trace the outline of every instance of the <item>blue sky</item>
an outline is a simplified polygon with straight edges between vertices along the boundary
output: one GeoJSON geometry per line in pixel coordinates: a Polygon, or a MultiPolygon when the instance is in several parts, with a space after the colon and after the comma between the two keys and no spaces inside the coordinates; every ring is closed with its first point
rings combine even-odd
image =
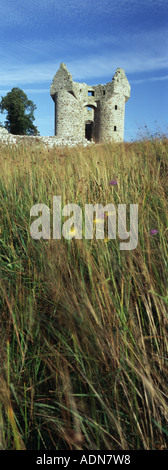
{"type": "MultiPolygon", "coordinates": [[[[131,85],[131,97],[126,104],[125,129],[125,140],[135,139],[146,125],[151,132],[158,130],[162,132],[168,132],[167,116],[168,100],[168,11],[167,0],[39,0],[31,0],[27,2],[22,0],[1,0],[0,31],[0,96],[3,96],[15,86],[24,90],[28,97],[36,104],[35,121],[41,135],[54,135],[54,105],[50,95],[50,87],[53,77],[58,69],[61,62],[65,62],[75,81],[79,81],[94,85],[111,81],[117,67],[123,68],[131,85]]],[[[0,121],[4,122],[5,116],[0,114],[0,121]]]]}

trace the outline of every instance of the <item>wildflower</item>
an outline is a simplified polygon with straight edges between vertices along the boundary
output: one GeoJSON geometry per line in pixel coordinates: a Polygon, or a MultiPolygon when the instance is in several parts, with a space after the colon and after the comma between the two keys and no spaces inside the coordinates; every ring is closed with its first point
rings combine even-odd
{"type": "Polygon", "coordinates": [[[100,224],[105,222],[102,221],[102,218],[96,218],[98,219],[94,219],[93,223],[95,224],[99,224],[100,222],[100,224]]]}
{"type": "MultiPolygon", "coordinates": [[[[116,215],[116,211],[108,211],[108,216],[112,215],[116,215]]],[[[105,216],[107,217],[106,213],[105,216]]]]}
{"type": "Polygon", "coordinates": [[[158,233],[158,230],[156,229],[152,229],[150,232],[151,235],[154,235],[158,233]]]}
{"type": "Polygon", "coordinates": [[[73,238],[77,233],[77,229],[76,231],[75,227],[72,227],[69,232],[69,233],[73,238]]]}
{"type": "Polygon", "coordinates": [[[117,181],[115,180],[111,180],[109,184],[113,186],[117,184],[117,181]]]}
{"type": "Polygon", "coordinates": [[[99,217],[94,219],[93,223],[95,224],[99,223],[103,223],[101,222],[104,221],[105,214],[104,213],[104,212],[100,213],[99,212],[99,217]]]}

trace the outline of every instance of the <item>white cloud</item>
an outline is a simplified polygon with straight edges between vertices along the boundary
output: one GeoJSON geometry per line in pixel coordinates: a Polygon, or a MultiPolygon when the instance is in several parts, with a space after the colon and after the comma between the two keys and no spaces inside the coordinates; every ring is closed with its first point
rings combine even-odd
{"type": "Polygon", "coordinates": [[[146,51],[146,49],[152,51],[156,54],[160,55],[161,51],[165,50],[167,53],[168,43],[168,29],[158,27],[153,30],[127,31],[128,30],[122,31],[122,34],[117,36],[115,33],[106,33],[106,32],[99,34],[94,33],[90,34],[81,33],[80,40],[78,34],[69,34],[68,30],[64,34],[57,37],[39,37],[35,39],[25,39],[22,43],[18,42],[14,43],[13,50],[17,49],[18,50],[44,53],[53,54],[54,50],[64,52],[67,48],[71,49],[73,46],[76,50],[78,46],[82,53],[84,49],[95,52],[101,47],[109,49],[110,47],[114,47],[118,51],[119,49],[126,50],[126,48],[137,51],[146,51]]]}
{"type": "Polygon", "coordinates": [[[74,78],[77,77],[78,79],[87,78],[99,78],[109,76],[110,73],[114,74],[117,67],[120,67],[124,69],[126,73],[145,72],[150,72],[154,70],[159,70],[168,68],[168,60],[167,56],[163,57],[151,57],[147,53],[145,57],[143,54],[138,56],[133,53],[126,53],[114,54],[106,56],[89,57],[84,60],[75,60],[68,64],[71,66],[69,68],[71,73],[73,73],[74,78]]]}
{"type": "MultiPolygon", "coordinates": [[[[49,91],[49,87],[47,88],[40,88],[42,89],[34,88],[28,88],[28,89],[24,87],[24,90],[23,90],[27,95],[27,93],[38,94],[48,94],[50,90],[49,91]]],[[[11,88],[7,88],[9,89],[0,89],[0,94],[4,95],[8,93],[10,90],[11,92],[11,88]]]]}
{"type": "MultiPolygon", "coordinates": [[[[159,57],[151,56],[149,53],[138,55],[132,52],[122,53],[121,52],[116,54],[112,53],[102,55],[82,57],[81,59],[74,59],[70,60],[65,58],[64,62],[66,63],[67,67],[72,74],[74,80],[79,80],[84,81],[93,79],[95,81],[106,78],[110,81],[117,67],[121,67],[128,73],[149,72],[162,70],[168,68],[168,60],[167,56],[157,56],[159,57]]],[[[12,64],[7,62],[1,67],[0,74],[0,86],[5,88],[27,84],[38,84],[47,83],[50,85],[54,75],[59,68],[60,62],[43,62],[35,64],[25,64],[17,62],[11,65],[12,64]]],[[[35,87],[30,87],[31,89],[35,87]]]]}
{"type": "Polygon", "coordinates": [[[0,73],[0,87],[4,86],[6,87],[10,86],[14,86],[18,83],[19,84],[33,84],[51,81],[52,65],[47,63],[42,63],[37,65],[33,64],[25,65],[21,64],[5,65],[5,67],[1,68],[0,73]]]}
{"type": "Polygon", "coordinates": [[[140,79],[138,79],[130,80],[130,83],[135,84],[142,84],[148,82],[163,81],[168,80],[168,75],[163,75],[165,76],[152,77],[148,77],[140,79]]]}

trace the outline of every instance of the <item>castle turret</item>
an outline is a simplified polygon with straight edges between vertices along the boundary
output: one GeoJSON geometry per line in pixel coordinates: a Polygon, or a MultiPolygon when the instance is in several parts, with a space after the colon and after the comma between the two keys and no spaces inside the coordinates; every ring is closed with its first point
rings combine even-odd
{"type": "Polygon", "coordinates": [[[61,63],[60,67],[54,78],[50,89],[50,93],[53,100],[55,104],[55,135],[58,137],[74,138],[77,136],[82,139],[83,136],[83,130],[81,127],[82,115],[83,115],[81,106],[74,93],[72,76],[66,68],[65,64],[61,63]]]}
{"type": "Polygon", "coordinates": [[[123,141],[124,137],[124,129],[125,107],[125,103],[130,96],[130,86],[126,76],[124,70],[118,68],[111,82],[106,84],[105,86],[101,85],[95,87],[95,98],[98,104],[97,109],[95,113],[95,120],[94,125],[93,132],[97,141],[123,141]]]}

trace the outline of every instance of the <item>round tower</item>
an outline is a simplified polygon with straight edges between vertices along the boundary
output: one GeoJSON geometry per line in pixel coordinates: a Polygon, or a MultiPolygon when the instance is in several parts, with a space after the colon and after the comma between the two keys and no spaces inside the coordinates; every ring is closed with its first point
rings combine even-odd
{"type": "Polygon", "coordinates": [[[55,134],[57,137],[76,138],[80,139],[84,138],[84,130],[81,125],[82,119],[82,110],[80,104],[73,94],[64,89],[59,91],[55,95],[55,134]]]}
{"type": "Polygon", "coordinates": [[[105,96],[101,99],[100,104],[98,107],[98,112],[97,121],[95,116],[95,122],[97,129],[96,136],[98,141],[123,141],[124,135],[124,128],[125,106],[125,96],[117,94],[112,96],[109,98],[105,96]]]}

